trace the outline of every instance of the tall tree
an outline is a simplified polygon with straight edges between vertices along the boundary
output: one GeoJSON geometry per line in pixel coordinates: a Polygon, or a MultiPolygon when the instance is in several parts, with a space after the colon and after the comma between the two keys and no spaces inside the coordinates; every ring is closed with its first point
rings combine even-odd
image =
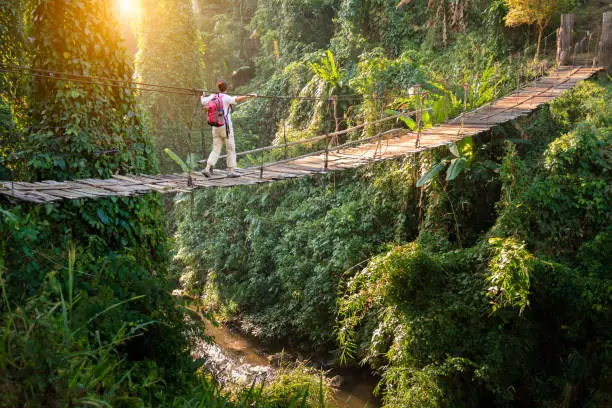
{"type": "Polygon", "coordinates": [[[33,131],[24,149],[30,152],[31,178],[65,179],[89,177],[107,177],[116,172],[146,172],[156,168],[140,118],[136,113],[134,92],[128,88],[132,80],[132,68],[128,61],[111,7],[111,0],[35,0],[33,12],[32,44],[33,68],[55,72],[48,78],[35,76],[30,101],[30,108],[33,131]],[[110,78],[121,83],[99,78],[110,78]],[[111,151],[115,154],[102,154],[111,151]]]}
{"type": "MultiPolygon", "coordinates": [[[[141,0],[141,15],[139,27],[139,51],[136,58],[136,66],[139,79],[144,82],[190,88],[204,88],[203,74],[204,70],[201,43],[196,25],[192,3],[190,0],[141,0]]],[[[199,95],[189,96],[161,93],[149,93],[142,96],[141,100],[150,118],[159,152],[164,148],[169,148],[183,156],[194,150],[197,143],[190,144],[187,133],[187,126],[191,121],[199,95]]],[[[173,168],[173,163],[161,156],[163,170],[173,168]]]]}
{"type": "MultiPolygon", "coordinates": [[[[19,64],[23,61],[25,45],[24,10],[24,4],[23,0],[0,0],[0,64],[8,65],[19,64]]],[[[8,73],[2,72],[0,75],[0,94],[6,98],[7,94],[14,94],[15,90],[12,83],[14,79],[8,73]]]]}
{"type": "Polygon", "coordinates": [[[536,52],[534,59],[539,58],[542,35],[545,28],[549,25],[554,14],[560,10],[564,6],[565,0],[505,0],[509,10],[505,18],[505,22],[507,26],[513,27],[525,24],[530,25],[535,24],[538,31],[538,38],[536,52]]]}
{"type": "Polygon", "coordinates": [[[253,59],[259,50],[257,32],[249,30],[249,24],[258,6],[258,0],[195,0],[196,6],[196,19],[199,31],[202,39],[206,64],[206,74],[205,79],[209,85],[213,85],[216,79],[223,78],[230,81],[233,86],[244,85],[252,76],[254,72],[254,63],[253,59]]]}
{"type": "MultiPolygon", "coordinates": [[[[24,98],[27,93],[26,82],[24,77],[18,73],[9,71],[0,73],[0,179],[6,179],[14,175],[15,165],[13,155],[19,141],[19,136],[16,130],[17,118],[22,116],[25,112],[24,98]]],[[[12,66],[25,64],[26,53],[25,49],[24,4],[23,0],[0,0],[0,64],[12,66]]]]}
{"type": "MultiPolygon", "coordinates": [[[[137,371],[138,361],[147,359],[147,373],[157,363],[156,371],[172,366],[174,371],[189,358],[181,350],[187,349],[180,329],[172,329],[183,324],[170,293],[167,264],[168,257],[167,236],[164,226],[161,202],[154,193],[141,197],[116,197],[76,200],[39,206],[12,202],[9,216],[0,216],[0,267],[4,289],[10,302],[19,302],[39,292],[50,275],[64,282],[64,262],[69,252],[73,253],[75,275],[70,287],[79,295],[83,328],[96,336],[96,342],[114,354],[113,336],[124,328],[148,322],[147,332],[129,339],[121,349],[116,349],[118,360],[130,360],[130,370],[137,371]]],[[[111,0],[27,0],[32,6],[31,42],[34,68],[54,72],[32,78],[32,90],[28,100],[30,129],[21,142],[20,150],[27,159],[27,178],[31,180],[49,179],[98,178],[118,173],[147,173],[157,168],[153,153],[136,108],[135,95],[129,87],[133,73],[119,35],[119,26],[113,16],[111,0]]],[[[41,381],[36,391],[49,396],[46,386],[54,384],[41,381]]],[[[44,344],[42,353],[52,359],[58,358],[44,344]]],[[[101,382],[99,394],[106,391],[101,382]]]]}

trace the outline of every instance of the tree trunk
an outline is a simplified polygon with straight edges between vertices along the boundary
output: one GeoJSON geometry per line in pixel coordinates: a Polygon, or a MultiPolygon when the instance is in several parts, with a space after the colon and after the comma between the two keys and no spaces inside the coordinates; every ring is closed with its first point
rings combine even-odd
{"type": "Polygon", "coordinates": [[[559,29],[557,31],[557,65],[561,66],[568,65],[570,59],[571,49],[571,40],[574,22],[574,14],[563,14],[561,17],[561,21],[559,29]]]}
{"type": "Polygon", "coordinates": [[[603,15],[602,31],[602,35],[599,44],[599,52],[598,65],[607,67],[607,72],[612,74],[612,12],[605,12],[603,15]]]}
{"type": "Polygon", "coordinates": [[[539,32],[538,33],[538,37],[536,51],[534,58],[534,62],[537,62],[539,58],[542,36],[544,28],[539,26],[538,28],[539,32]]]}

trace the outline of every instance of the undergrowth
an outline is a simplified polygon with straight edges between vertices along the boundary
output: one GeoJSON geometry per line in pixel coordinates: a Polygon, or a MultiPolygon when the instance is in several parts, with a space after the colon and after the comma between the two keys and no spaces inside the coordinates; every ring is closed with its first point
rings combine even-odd
{"type": "Polygon", "coordinates": [[[610,217],[612,121],[609,101],[612,89],[609,81],[583,83],[539,113],[557,122],[559,138],[550,137],[548,124],[538,130],[538,120],[522,130],[529,139],[529,150],[522,144],[507,143],[500,171],[502,184],[496,223],[469,248],[449,250],[443,231],[425,226],[415,242],[392,247],[387,252],[370,259],[367,266],[350,278],[339,300],[337,336],[343,360],[354,358],[379,370],[382,377],[380,387],[385,407],[529,406],[533,404],[546,407],[567,406],[603,407],[612,401],[609,351],[612,344],[610,297],[612,280],[609,269],[612,224],[610,217]]]}

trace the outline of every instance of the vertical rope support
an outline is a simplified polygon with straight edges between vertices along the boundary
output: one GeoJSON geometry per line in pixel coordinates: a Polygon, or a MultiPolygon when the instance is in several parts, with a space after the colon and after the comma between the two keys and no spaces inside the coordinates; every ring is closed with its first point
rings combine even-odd
{"type": "Polygon", "coordinates": [[[332,103],[332,99],[328,99],[328,127],[326,132],[325,141],[325,152],[324,167],[324,171],[328,171],[329,152],[329,148],[330,140],[329,135],[331,127],[331,115],[332,103]]]}
{"type": "MultiPolygon", "coordinates": [[[[264,151],[261,151],[260,155],[260,159],[259,178],[262,179],[263,179],[264,166],[264,151]]],[[[257,144],[258,147],[262,147],[263,142],[260,139],[257,144]]],[[[274,123],[276,123],[276,114],[274,114],[274,123]]]]}
{"type": "Polygon", "coordinates": [[[259,178],[262,179],[263,179],[264,165],[264,153],[262,150],[261,155],[261,160],[260,171],[259,178]]]}
{"type": "Polygon", "coordinates": [[[283,130],[284,148],[284,159],[286,160],[288,156],[287,135],[286,137],[286,120],[287,119],[283,120],[283,130]]]}
{"type": "MultiPolygon", "coordinates": [[[[340,130],[339,119],[337,115],[337,97],[333,95],[333,111],[335,124],[335,128],[334,132],[338,132],[340,130]]],[[[338,136],[334,136],[336,146],[338,143],[338,136]]]]}
{"type": "Polygon", "coordinates": [[[466,80],[463,85],[464,93],[464,102],[463,111],[461,115],[461,124],[460,135],[464,134],[463,133],[464,125],[464,120],[465,114],[467,111],[468,95],[469,85],[466,80]]]}
{"type": "MultiPolygon", "coordinates": [[[[380,150],[380,152],[381,156],[382,154],[382,139],[380,135],[382,133],[382,129],[384,128],[382,124],[380,124],[376,126],[376,133],[375,137],[377,142],[373,158],[377,158],[376,157],[380,150]]],[[[384,99],[381,98],[380,100],[376,102],[379,106],[379,118],[383,117],[384,113],[384,99]]],[[[383,92],[381,92],[381,93],[383,97],[385,96],[383,92]]]]}
{"type": "Polygon", "coordinates": [[[328,169],[329,150],[329,136],[327,132],[325,139],[325,150],[324,167],[324,171],[327,171],[328,169]]]}
{"type": "Polygon", "coordinates": [[[422,92],[421,85],[416,83],[413,87],[415,91],[415,95],[417,98],[417,118],[416,122],[417,130],[417,136],[415,144],[415,148],[419,149],[421,134],[421,130],[422,108],[422,99],[421,101],[422,92]]]}
{"type": "MultiPolygon", "coordinates": [[[[520,87],[520,68],[522,65],[519,58],[519,69],[517,69],[517,78],[516,93],[518,94],[520,87]]],[[[464,86],[465,88],[465,83],[464,86]]]]}
{"type": "Polygon", "coordinates": [[[200,101],[197,90],[193,90],[196,97],[196,105],[190,121],[188,125],[188,159],[187,157],[188,164],[187,166],[189,171],[188,172],[187,187],[193,187],[193,181],[191,173],[192,167],[191,169],[192,149],[192,131],[195,120],[199,109],[200,101]]]}
{"type": "MultiPolygon", "coordinates": [[[[4,166],[10,171],[11,183],[11,195],[15,196],[14,195],[14,188],[15,170],[16,166],[14,163],[12,167],[4,166]]],[[[10,140],[15,140],[12,127],[10,129],[10,140]]],[[[29,180],[32,181],[34,180],[29,180]]]]}

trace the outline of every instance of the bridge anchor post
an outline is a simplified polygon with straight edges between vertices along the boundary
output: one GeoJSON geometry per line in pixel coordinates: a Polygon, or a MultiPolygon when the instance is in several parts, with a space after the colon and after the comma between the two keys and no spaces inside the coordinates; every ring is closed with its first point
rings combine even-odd
{"type": "Polygon", "coordinates": [[[574,23],[574,14],[562,14],[561,19],[560,26],[557,30],[557,48],[556,61],[558,66],[568,65],[570,58],[570,52],[572,47],[571,42],[574,23]]]}

